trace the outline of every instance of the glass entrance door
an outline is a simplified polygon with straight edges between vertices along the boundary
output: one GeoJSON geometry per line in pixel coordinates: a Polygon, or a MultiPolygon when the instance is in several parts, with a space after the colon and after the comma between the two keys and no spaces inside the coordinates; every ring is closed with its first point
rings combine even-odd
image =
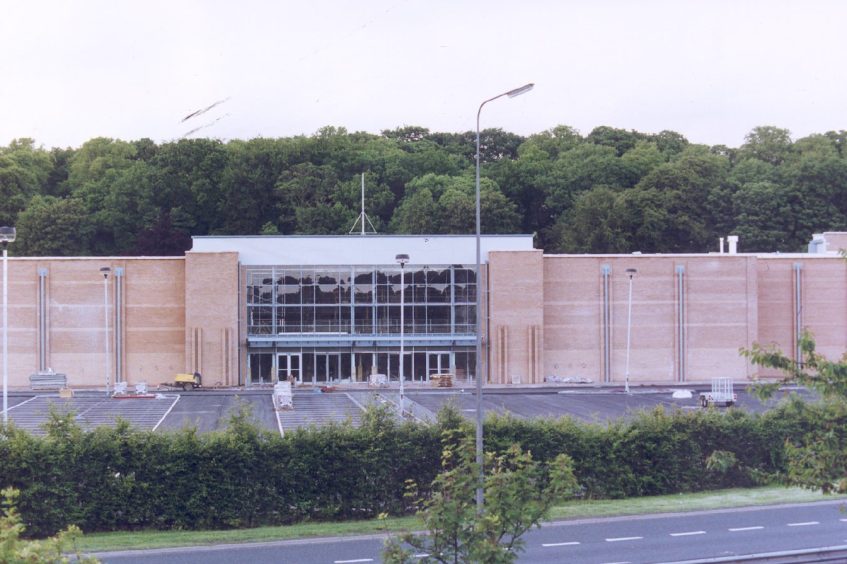
{"type": "Polygon", "coordinates": [[[336,382],[340,380],[341,357],[340,353],[315,353],[315,382],[319,383],[336,382]]]}
{"type": "Polygon", "coordinates": [[[273,355],[270,353],[250,353],[248,356],[248,363],[249,379],[248,384],[264,384],[272,382],[273,372],[272,366],[273,364],[273,355]]]}
{"type": "Polygon", "coordinates": [[[427,372],[429,376],[437,374],[444,374],[451,373],[450,358],[450,352],[427,352],[427,372]]]}
{"type": "Polygon", "coordinates": [[[291,378],[296,382],[302,383],[302,359],[300,353],[279,353],[277,359],[277,381],[285,381],[291,378]]]}

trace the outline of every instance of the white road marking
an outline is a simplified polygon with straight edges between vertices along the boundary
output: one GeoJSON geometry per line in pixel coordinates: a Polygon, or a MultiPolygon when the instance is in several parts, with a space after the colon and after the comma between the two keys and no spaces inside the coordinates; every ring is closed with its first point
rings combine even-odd
{"type": "Polygon", "coordinates": [[[632,537],[608,538],[604,540],[606,540],[606,542],[617,542],[635,540],[641,540],[644,538],[641,536],[634,536],[632,537]]]}
{"type": "Polygon", "coordinates": [[[762,526],[749,526],[751,527],[730,528],[729,531],[732,532],[736,532],[747,531],[764,529],[764,527],[762,526]]]}
{"type": "Polygon", "coordinates": [[[617,562],[612,562],[602,563],[605,564],[631,564],[630,561],[621,561],[617,562]]]}
{"type": "Polygon", "coordinates": [[[675,537],[698,535],[706,534],[706,532],[701,530],[702,531],[694,531],[684,532],[674,533],[670,533],[670,536],[675,537]]]}
{"type": "Polygon", "coordinates": [[[809,522],[790,523],[786,525],[790,527],[809,526],[821,524],[817,521],[811,521],[809,522]]]}
{"type": "Polygon", "coordinates": [[[374,560],[375,559],[368,558],[364,558],[364,559],[342,560],[338,560],[334,561],[334,564],[349,564],[369,562],[373,562],[374,560]]]}
{"type": "MultiPolygon", "coordinates": [[[[154,433],[174,408],[178,401],[180,400],[181,396],[177,394],[173,402],[153,428],[152,430],[154,433]]],[[[172,397],[170,396],[163,396],[166,397],[172,397]]]]}
{"type": "Polygon", "coordinates": [[[412,556],[415,558],[425,558],[429,556],[429,554],[427,553],[419,553],[421,554],[416,554],[412,556]]]}
{"type": "Polygon", "coordinates": [[[581,543],[578,541],[573,541],[569,542],[551,543],[545,543],[541,545],[544,547],[552,547],[567,546],[578,545],[581,543]]]}
{"type": "Polygon", "coordinates": [[[847,522],[847,519],[843,518],[839,520],[842,522],[847,522]]]}

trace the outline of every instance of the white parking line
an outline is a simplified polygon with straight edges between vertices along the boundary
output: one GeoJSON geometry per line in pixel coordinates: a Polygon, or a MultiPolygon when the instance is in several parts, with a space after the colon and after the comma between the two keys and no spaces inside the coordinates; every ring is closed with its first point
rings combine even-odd
{"type": "Polygon", "coordinates": [[[604,540],[606,540],[606,542],[618,542],[636,540],[641,540],[644,538],[641,536],[634,536],[632,537],[608,538],[604,540]]]}
{"type": "Polygon", "coordinates": [[[542,544],[542,547],[552,547],[567,546],[578,545],[581,543],[577,541],[572,541],[570,542],[550,543],[546,543],[542,544]]]}
{"type": "MultiPolygon", "coordinates": [[[[177,394],[173,402],[153,428],[152,431],[155,432],[165,419],[170,413],[174,408],[178,401],[180,400],[181,396],[177,394]]],[[[167,397],[172,397],[170,396],[164,396],[167,397]]]]}
{"type": "Polygon", "coordinates": [[[765,528],[762,526],[752,526],[748,527],[733,528],[727,529],[731,532],[739,532],[744,531],[759,530],[765,528]]]}
{"type": "Polygon", "coordinates": [[[416,554],[412,556],[415,558],[425,558],[429,556],[429,554],[427,553],[419,553],[421,554],[416,554]]]}
{"type": "Polygon", "coordinates": [[[701,530],[702,531],[694,531],[684,532],[674,533],[670,533],[670,536],[675,537],[698,535],[706,534],[706,532],[701,530]]]}
{"type": "Polygon", "coordinates": [[[811,521],[809,522],[790,523],[786,526],[792,527],[809,526],[821,524],[817,521],[811,521]]]}

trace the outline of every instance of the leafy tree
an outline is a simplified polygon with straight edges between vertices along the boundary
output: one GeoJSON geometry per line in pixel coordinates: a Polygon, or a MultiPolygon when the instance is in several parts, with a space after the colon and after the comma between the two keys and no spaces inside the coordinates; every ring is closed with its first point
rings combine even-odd
{"type": "Polygon", "coordinates": [[[16,254],[26,256],[77,256],[86,254],[87,230],[89,226],[84,208],[78,200],[72,198],[62,199],[51,196],[36,195],[27,208],[19,214],[17,223],[18,237],[13,248],[16,254]]]}
{"type": "Polygon", "coordinates": [[[31,198],[45,189],[53,164],[51,154],[35,147],[33,139],[17,139],[12,141],[8,147],[0,148],[0,225],[14,225],[17,214],[27,206],[31,198]]]}
{"type": "Polygon", "coordinates": [[[572,127],[564,125],[559,125],[551,129],[530,136],[518,149],[518,156],[522,155],[526,152],[535,149],[544,152],[547,156],[547,158],[555,160],[561,154],[574,148],[583,142],[583,140],[578,131],[572,127]]]}
{"type": "Polygon", "coordinates": [[[560,155],[550,173],[552,177],[549,182],[550,188],[546,204],[553,217],[568,210],[579,193],[586,191],[597,185],[616,187],[626,187],[633,184],[634,174],[616,154],[614,148],[598,144],[582,144],[560,155]]]}
{"type": "Polygon", "coordinates": [[[607,126],[600,126],[592,130],[586,138],[587,142],[608,147],[615,149],[617,156],[621,156],[628,151],[635,147],[636,143],[639,141],[648,139],[646,135],[633,130],[620,129],[607,126]]]}
{"type": "MultiPolygon", "coordinates": [[[[516,561],[525,544],[522,536],[533,527],[538,527],[554,504],[574,495],[577,490],[577,482],[572,470],[572,461],[566,454],[559,455],[547,466],[537,463],[529,452],[522,452],[516,444],[500,455],[487,454],[484,486],[485,510],[478,513],[475,496],[479,473],[472,443],[467,439],[458,441],[448,435],[442,455],[442,470],[433,483],[431,498],[420,503],[420,515],[429,534],[407,534],[387,542],[384,557],[386,563],[463,563],[467,562],[490,563],[508,563],[516,561]],[[428,555],[419,560],[413,555],[421,551],[428,555]]],[[[410,483],[409,496],[417,499],[417,486],[410,483]]]]}
{"type": "Polygon", "coordinates": [[[582,193],[577,197],[572,208],[555,223],[547,240],[551,243],[547,250],[553,252],[578,253],[621,253],[628,249],[627,235],[621,231],[619,192],[611,188],[603,186],[596,186],[590,190],[582,193]]]}
{"type": "Polygon", "coordinates": [[[744,158],[752,157],[778,166],[787,159],[792,149],[792,143],[789,130],[771,126],[760,126],[754,128],[745,138],[745,144],[741,146],[740,155],[744,158]]]}
{"type": "Polygon", "coordinates": [[[733,232],[738,235],[743,243],[745,251],[795,251],[797,242],[794,238],[788,239],[794,228],[790,224],[792,217],[792,199],[790,190],[783,186],[765,181],[745,184],[733,196],[734,218],[736,226],[733,232]]]}
{"type": "Polygon", "coordinates": [[[757,386],[757,392],[764,397],[770,397],[781,384],[798,384],[809,387],[821,394],[825,401],[825,407],[821,412],[821,424],[804,435],[801,441],[786,441],[788,462],[788,481],[793,484],[827,493],[847,493],[847,437],[843,431],[847,422],[847,352],[837,361],[828,359],[816,351],[816,344],[813,336],[806,330],[798,341],[799,359],[791,358],[776,347],[757,344],[741,351],[753,364],[778,370],[782,375],[781,382],[757,386]]]}

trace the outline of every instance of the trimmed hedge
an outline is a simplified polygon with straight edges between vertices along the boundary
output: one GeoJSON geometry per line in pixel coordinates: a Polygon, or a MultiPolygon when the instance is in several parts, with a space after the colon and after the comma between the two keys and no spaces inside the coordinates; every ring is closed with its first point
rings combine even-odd
{"type": "MultiPolygon", "coordinates": [[[[372,517],[382,513],[403,514],[413,510],[404,496],[406,480],[429,485],[438,471],[444,430],[459,427],[471,435],[472,427],[454,410],[444,410],[435,425],[396,423],[385,409],[370,409],[361,428],[339,425],[299,430],[283,437],[257,429],[243,410],[232,417],[227,431],[200,435],[193,428],[168,434],[139,431],[124,423],[86,433],[75,424],[72,415],[53,415],[43,439],[11,427],[0,429],[0,486],[20,489],[19,509],[30,535],[44,536],[76,523],[86,532],[145,528],[208,529],[372,517]]],[[[798,442],[819,430],[823,405],[806,405],[794,399],[761,416],[735,410],[668,413],[660,409],[605,426],[579,423],[569,418],[528,420],[490,416],[485,427],[486,449],[501,452],[516,443],[543,462],[563,452],[573,457],[576,475],[590,498],[608,498],[661,494],[750,485],[786,472],[785,441],[798,442]],[[705,459],[716,450],[733,452],[738,464],[727,472],[709,471],[705,459]]]]}

